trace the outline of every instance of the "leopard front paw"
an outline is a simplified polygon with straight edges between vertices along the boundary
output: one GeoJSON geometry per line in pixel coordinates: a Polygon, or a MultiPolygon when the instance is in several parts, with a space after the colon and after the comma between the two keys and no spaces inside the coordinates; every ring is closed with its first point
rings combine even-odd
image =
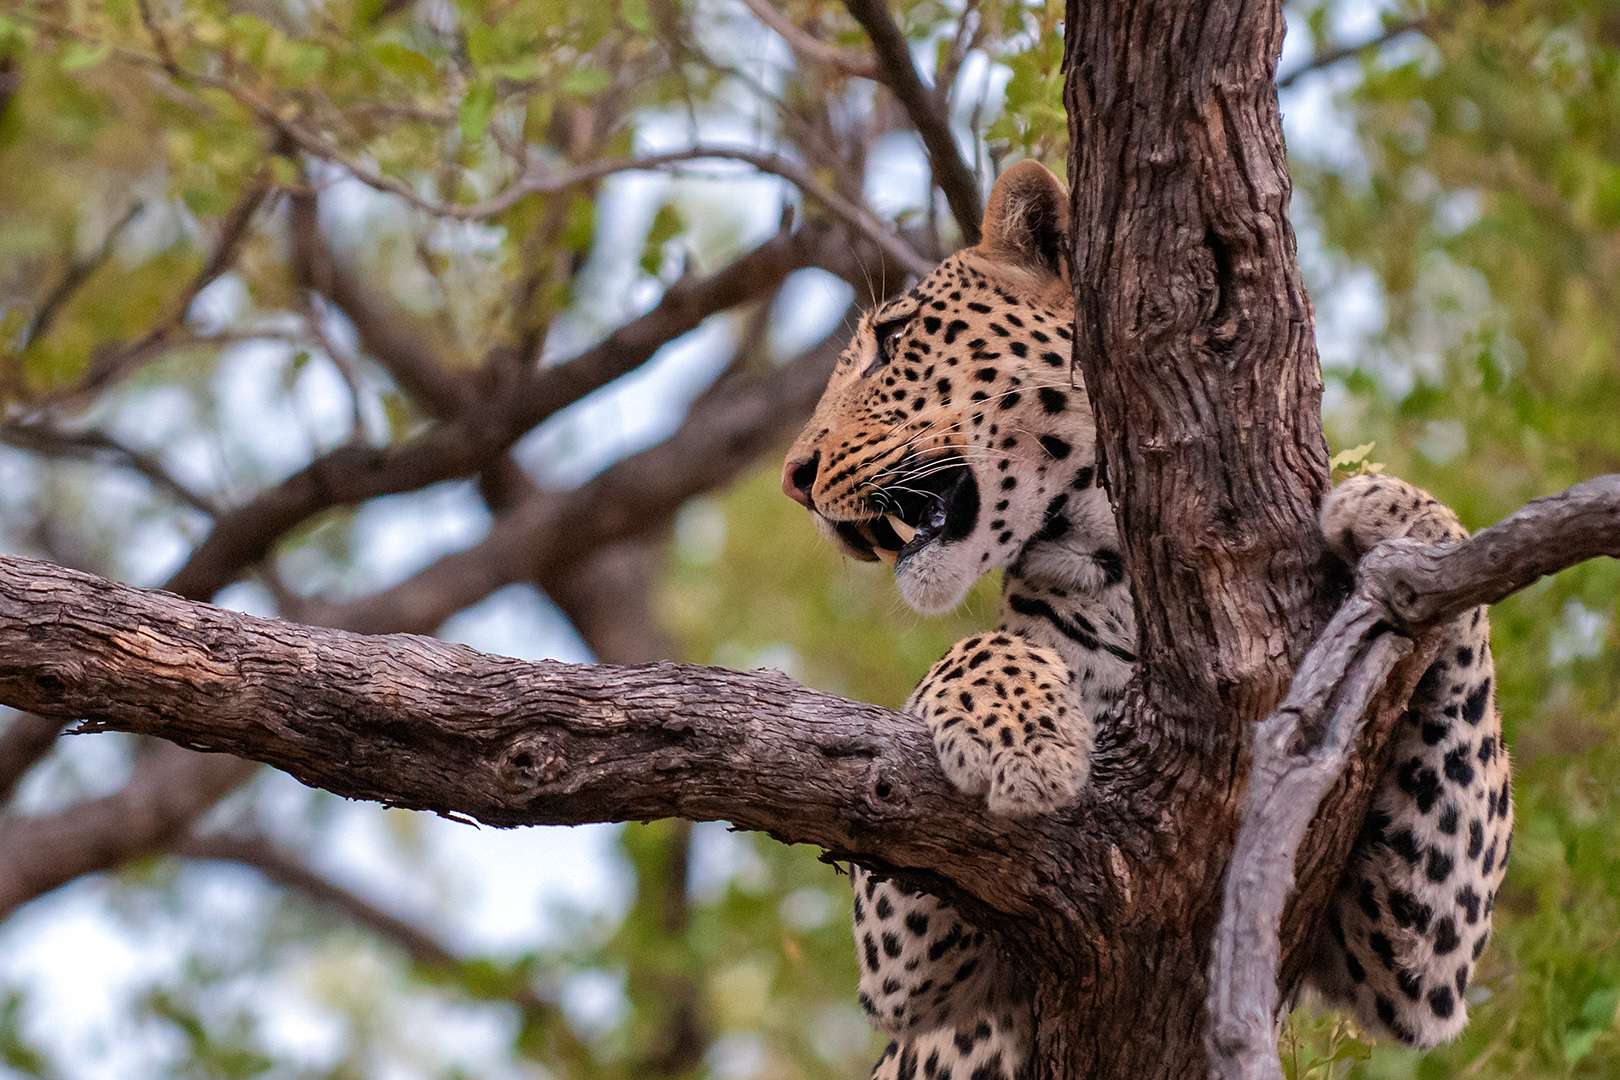
{"type": "Polygon", "coordinates": [[[1073,801],[1088,778],[1092,727],[1069,687],[1069,672],[1058,655],[1007,632],[971,636],[959,642],[933,666],[906,703],[907,710],[924,718],[932,731],[937,754],[948,779],[966,794],[984,794],[991,812],[1005,817],[1025,817],[1049,813],[1073,801]]]}

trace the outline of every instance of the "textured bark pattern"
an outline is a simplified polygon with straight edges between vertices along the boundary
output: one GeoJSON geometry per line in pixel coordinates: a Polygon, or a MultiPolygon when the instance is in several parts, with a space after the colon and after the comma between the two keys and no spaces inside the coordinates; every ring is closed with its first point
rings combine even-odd
{"type": "Polygon", "coordinates": [[[940,775],[926,729],[903,714],[806,690],[780,674],[664,664],[625,668],[511,660],[412,635],[364,636],[234,613],[160,592],[134,589],[35,560],[0,557],[0,701],[58,719],[85,718],[84,730],[127,730],[262,761],[334,793],[504,826],[654,819],[725,820],[883,865],[924,868],[973,887],[963,902],[1023,916],[1062,899],[1075,873],[1063,857],[1072,819],[1013,825],[992,819],[940,775]]]}
{"type": "MultiPolygon", "coordinates": [[[[1329,616],[1336,593],[1314,512],[1329,479],[1311,309],[1300,278],[1286,212],[1290,190],[1273,79],[1284,26],[1279,3],[1147,0],[1130,5],[1075,0],[1068,5],[1066,58],[1077,324],[1075,353],[1098,415],[1099,447],[1138,604],[1142,666],[1131,723],[1099,741],[1134,779],[1114,786],[1134,828],[1118,840],[1133,891],[1125,909],[1090,927],[1074,926],[1068,945],[1080,974],[1041,976],[1042,1014],[1084,1017],[1082,1025],[1043,1024],[1037,1034],[1040,1071],[1052,1076],[1197,1077],[1207,1072],[1202,1042],[1208,946],[1220,909],[1224,873],[1242,811],[1248,731],[1283,698],[1295,666],[1329,616]]],[[[1354,833],[1354,826],[1313,835],[1314,872],[1301,875],[1297,906],[1309,917],[1320,910],[1354,833]]],[[[1330,799],[1329,812],[1358,821],[1368,795],[1363,775],[1330,799]]],[[[1302,937],[1297,917],[1282,945],[1290,951],[1302,937]]]]}

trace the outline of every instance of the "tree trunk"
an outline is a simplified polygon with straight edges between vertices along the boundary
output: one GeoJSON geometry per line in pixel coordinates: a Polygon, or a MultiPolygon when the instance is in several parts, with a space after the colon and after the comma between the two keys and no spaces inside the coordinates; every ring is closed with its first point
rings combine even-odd
{"type": "MultiPolygon", "coordinates": [[[[1290,188],[1273,78],[1284,29],[1279,2],[1144,0],[1131,5],[1076,0],[1068,5],[1065,97],[1069,121],[1077,355],[1097,415],[1100,450],[1136,595],[1142,664],[1130,722],[1105,740],[1096,774],[1114,777],[1120,830],[1109,852],[1117,904],[1102,918],[1065,927],[1064,952],[1078,961],[1078,971],[1049,970],[1041,978],[1040,1072],[1055,1077],[1202,1077],[1205,977],[1227,863],[1242,812],[1249,732],[1282,699],[1297,664],[1342,595],[1328,569],[1314,514],[1329,481],[1311,306],[1302,286],[1287,211],[1290,188]]],[[[1318,836],[1304,851],[1299,897],[1284,944],[1286,956],[1324,903],[1354,827],[1318,836]]],[[[1327,804],[1338,820],[1359,820],[1367,794],[1363,768],[1327,804]]]]}
{"type": "MultiPolygon", "coordinates": [[[[0,558],[0,700],[57,720],[89,717],[88,730],[127,729],[271,763],[335,793],[507,825],[658,818],[722,819],[857,860],[948,899],[1025,961],[1038,1008],[1035,1076],[1113,1080],[1190,1080],[1208,1075],[1204,1033],[1213,936],[1244,801],[1254,727],[1276,707],[1348,584],[1319,539],[1314,512],[1329,480],[1310,304],[1303,291],[1286,214],[1289,188],[1272,76],[1284,26],[1277,1],[1100,0],[1067,8],[1067,50],[1078,362],[1092,395],[1105,469],[1135,590],[1143,661],[1123,722],[1099,735],[1090,784],[1075,805],[1044,819],[1000,821],[944,781],[924,726],[911,717],[810,692],[779,676],[669,665],[616,668],[512,661],[413,636],[370,637],[245,616],[26,560],[0,558]]],[[[1300,848],[1279,942],[1283,1001],[1298,982],[1303,944],[1329,896],[1363,816],[1383,745],[1425,657],[1415,648],[1371,698],[1371,723],[1300,848]]],[[[1620,479],[1592,489],[1583,552],[1616,551],[1620,479]]],[[[1505,557],[1481,538],[1428,558],[1418,593],[1442,589],[1447,567],[1497,568],[1505,557]]],[[[1579,560],[1549,557],[1548,534],[1506,533],[1523,577],[1579,560]]],[[[1405,595],[1384,598],[1393,624],[1415,634],[1435,614],[1405,595]]],[[[4,912],[9,840],[0,835],[0,912],[4,912]]]]}

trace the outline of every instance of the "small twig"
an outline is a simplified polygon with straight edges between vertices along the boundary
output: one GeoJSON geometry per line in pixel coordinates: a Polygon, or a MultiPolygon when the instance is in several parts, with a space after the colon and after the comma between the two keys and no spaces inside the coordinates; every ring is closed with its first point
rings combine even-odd
{"type": "MultiPolygon", "coordinates": [[[[1246,809],[1235,844],[1211,965],[1207,1041],[1213,1077],[1222,1080],[1281,1080],[1277,1052],[1279,928],[1292,887],[1296,852],[1322,799],[1339,778],[1363,726],[1371,702],[1382,693],[1397,663],[1414,650],[1414,638],[1473,607],[1497,602],[1546,575],[1598,556],[1620,557],[1620,473],[1591,480],[1532,503],[1458,545],[1427,545],[1409,540],[1386,540],[1361,559],[1356,588],[1301,664],[1285,701],[1256,730],[1246,809]]],[[[1435,645],[1424,641],[1425,660],[1435,645]]]]}
{"type": "Polygon", "coordinates": [[[62,459],[99,462],[129,469],[139,474],[156,488],[178,501],[212,517],[220,511],[212,500],[194,491],[174,478],[156,456],[126,446],[102,431],[64,432],[39,420],[0,423],[0,442],[44,456],[62,459]]]}
{"type": "Polygon", "coordinates": [[[351,395],[350,445],[359,446],[366,443],[361,388],[353,357],[333,341],[327,331],[325,304],[320,294],[312,290],[304,292],[304,320],[312,336],[337,369],[351,395]]]}
{"type": "Polygon", "coordinates": [[[144,209],[145,203],[136,200],[110,228],[95,252],[70,264],[62,280],[41,303],[35,315],[23,333],[17,351],[21,352],[48,333],[58,313],[71,297],[111,255],[118,238],[144,209]]]}
{"type": "Polygon", "coordinates": [[[1327,49],[1319,52],[1310,59],[1277,80],[1276,85],[1279,90],[1288,88],[1300,78],[1343,61],[1377,49],[1409,33],[1425,29],[1431,20],[1427,17],[1419,17],[1391,24],[1374,37],[1361,42],[1327,49]]]}
{"type": "Polygon", "coordinates": [[[801,59],[829,68],[848,76],[881,80],[884,74],[872,56],[859,50],[840,48],[821,41],[799,27],[771,5],[770,0],[743,0],[744,5],[766,26],[780,36],[801,59]]]}

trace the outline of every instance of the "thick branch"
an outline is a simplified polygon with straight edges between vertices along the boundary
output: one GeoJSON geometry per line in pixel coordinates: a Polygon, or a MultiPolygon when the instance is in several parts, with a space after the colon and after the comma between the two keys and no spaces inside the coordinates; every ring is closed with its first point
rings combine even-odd
{"type": "MultiPolygon", "coordinates": [[[[1320,803],[1342,774],[1375,698],[1383,695],[1397,709],[1412,689],[1409,684],[1390,695],[1387,683],[1398,662],[1414,650],[1412,638],[1477,605],[1497,602],[1544,576],[1597,556],[1620,557],[1620,475],[1609,475],[1538,500],[1461,544],[1432,546],[1404,540],[1383,542],[1360,561],[1357,587],[1302,663],[1286,700],[1259,726],[1254,745],[1248,800],[1228,876],[1211,969],[1209,1048],[1213,1076],[1226,1080],[1282,1080],[1276,1050],[1279,1013],[1280,925],[1292,890],[1297,852],[1320,803]]],[[[1427,665],[1436,643],[1421,652],[1424,664],[1408,666],[1412,681],[1427,665]]]]}
{"type": "Polygon", "coordinates": [[[844,0],[852,16],[862,25],[873,45],[881,71],[881,80],[899,101],[916,128],[928,152],[935,182],[941,187],[967,246],[979,243],[982,200],[977,179],[960,154],[947,115],[934,91],[924,84],[915,67],[908,44],[884,0],[844,0]]]}
{"type": "Polygon", "coordinates": [[[1063,903],[1053,884],[1063,879],[1043,833],[1057,823],[1008,824],[985,818],[937,769],[929,734],[914,718],[810,691],[775,672],[739,672],[671,664],[620,668],[514,661],[410,635],[370,637],[242,615],[163,593],[139,590],[34,560],[0,556],[0,700],[57,719],[87,718],[83,730],[128,730],[263,761],[335,793],[505,826],[651,819],[727,820],[777,837],[947,874],[989,901],[1031,913],[1031,903],[1063,903]]]}
{"type": "MultiPolygon", "coordinates": [[[[710,396],[673,438],[609,469],[582,492],[563,494],[536,491],[519,472],[507,485],[519,494],[517,508],[507,508],[490,539],[469,552],[450,556],[392,590],[338,607],[306,601],[292,608],[300,618],[379,633],[411,629],[433,630],[449,614],[476,602],[501,585],[536,578],[579,623],[579,629],[597,656],[616,663],[641,662],[666,657],[647,628],[623,622],[624,604],[636,602],[621,591],[615,593],[616,615],[602,599],[586,595],[598,579],[611,576],[618,587],[633,583],[621,564],[615,570],[579,563],[598,544],[620,535],[642,537],[690,494],[719,484],[753,459],[761,446],[776,442],[808,412],[843,339],[837,335],[784,368],[710,396]]],[[[60,885],[72,876],[108,868],[153,851],[149,831],[124,829],[121,819],[164,820],[163,835],[177,836],[230,789],[212,781],[216,758],[174,751],[182,761],[162,763],[163,785],[143,782],[144,761],[128,791],[112,797],[107,814],[70,807],[61,826],[43,818],[0,830],[0,873],[7,873],[13,886],[0,910],[60,885]],[[187,802],[189,817],[144,809],[141,800],[200,788],[207,796],[187,802]]]]}
{"type": "Polygon", "coordinates": [[[848,332],[842,324],[831,336],[788,365],[699,401],[679,430],[668,440],[619,462],[583,486],[567,492],[534,491],[498,519],[484,539],[469,549],[448,555],[390,589],[338,606],[310,605],[300,614],[320,624],[369,633],[406,631],[431,634],[447,617],[506,585],[547,577],[582,552],[642,534],[672,513],[688,498],[726,483],[803,422],[823,389],[848,332]]]}

